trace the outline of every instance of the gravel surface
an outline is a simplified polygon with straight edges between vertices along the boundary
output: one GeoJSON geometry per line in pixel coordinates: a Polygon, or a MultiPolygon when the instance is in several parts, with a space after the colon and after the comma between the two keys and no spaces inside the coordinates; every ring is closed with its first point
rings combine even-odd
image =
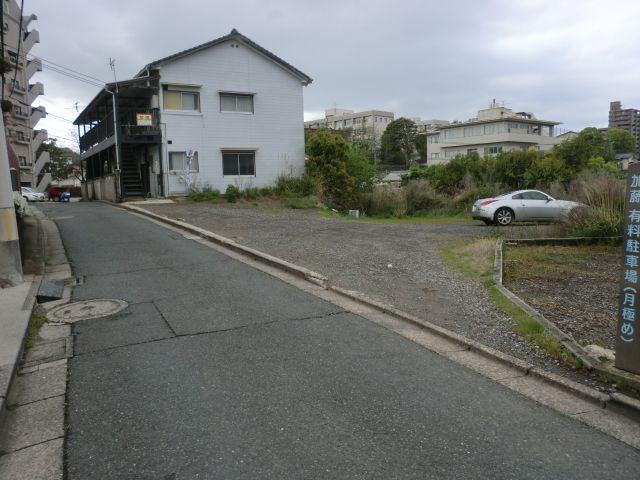
{"type": "MultiPolygon", "coordinates": [[[[522,273],[512,278],[505,274],[505,285],[535,308],[567,334],[572,335],[577,342],[584,346],[592,343],[615,351],[615,334],[617,326],[617,302],[619,293],[620,247],[599,247],[586,250],[580,260],[569,265],[562,263],[561,257],[550,254],[550,258],[545,262],[545,275],[541,276],[534,268],[522,273]]],[[[510,270],[508,248],[505,253],[506,272],[510,270]]],[[[549,252],[562,252],[563,248],[556,247],[549,252]]]]}
{"type": "Polygon", "coordinates": [[[323,217],[313,210],[267,209],[243,204],[176,203],[157,205],[139,205],[154,213],[181,220],[230,238],[237,242],[308,268],[329,277],[330,282],[344,288],[361,292],[368,296],[546,369],[602,389],[607,388],[593,375],[564,366],[538,347],[514,333],[514,322],[495,308],[482,285],[457,273],[441,259],[438,250],[448,242],[485,236],[491,228],[473,221],[405,224],[384,224],[323,217]]]}

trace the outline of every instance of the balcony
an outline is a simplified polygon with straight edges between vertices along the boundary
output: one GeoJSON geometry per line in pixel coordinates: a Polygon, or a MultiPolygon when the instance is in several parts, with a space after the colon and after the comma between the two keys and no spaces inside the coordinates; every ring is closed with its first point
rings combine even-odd
{"type": "Polygon", "coordinates": [[[44,87],[42,83],[41,82],[37,82],[29,85],[29,88],[27,98],[27,102],[28,104],[32,104],[38,96],[45,94],[44,93],[44,87]]]}
{"type": "Polygon", "coordinates": [[[22,46],[22,50],[24,54],[29,53],[35,44],[35,43],[39,43],[39,32],[36,30],[32,30],[28,32],[27,31],[23,39],[22,46]]]}
{"type": "Polygon", "coordinates": [[[43,151],[37,159],[34,165],[34,176],[38,176],[46,164],[48,164],[50,160],[50,156],[49,152],[45,151],[43,151]]]}
{"type": "Polygon", "coordinates": [[[39,180],[35,188],[39,192],[43,192],[46,190],[47,186],[51,184],[52,180],[52,176],[51,173],[46,172],[39,180]]]}
{"type": "Polygon", "coordinates": [[[47,113],[46,114],[46,109],[43,105],[38,107],[33,107],[31,113],[31,128],[33,129],[41,119],[46,117],[47,113]]]}
{"type": "Polygon", "coordinates": [[[43,129],[39,129],[41,130],[33,130],[32,143],[32,149],[35,153],[38,149],[43,142],[48,139],[48,134],[47,130],[43,129]]]}
{"type": "MultiPolygon", "coordinates": [[[[159,141],[161,133],[158,118],[158,109],[138,108],[119,108],[120,127],[119,131],[120,137],[119,139],[120,143],[151,143],[159,141]]],[[[114,135],[113,120],[113,113],[109,112],[106,116],[92,125],[90,130],[80,137],[80,151],[85,152],[95,146],[114,135]]]]}
{"type": "Polygon", "coordinates": [[[26,78],[29,79],[37,72],[41,72],[42,70],[42,61],[37,58],[32,59],[34,60],[29,60],[27,61],[26,72],[26,78]]]}

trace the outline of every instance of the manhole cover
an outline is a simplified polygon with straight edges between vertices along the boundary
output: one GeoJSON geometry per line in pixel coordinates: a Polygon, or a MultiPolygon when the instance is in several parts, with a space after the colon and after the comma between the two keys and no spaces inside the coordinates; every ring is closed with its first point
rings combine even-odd
{"type": "Polygon", "coordinates": [[[77,302],[59,306],[48,312],[47,316],[51,322],[62,323],[73,323],[77,321],[97,318],[114,314],[126,308],[129,304],[125,301],[114,299],[97,299],[77,302]]]}

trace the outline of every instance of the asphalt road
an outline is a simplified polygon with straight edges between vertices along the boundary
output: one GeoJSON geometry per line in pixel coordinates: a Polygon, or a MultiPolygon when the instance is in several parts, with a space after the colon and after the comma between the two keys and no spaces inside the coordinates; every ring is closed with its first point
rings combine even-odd
{"type": "Polygon", "coordinates": [[[66,470],[68,480],[105,479],[450,479],[456,478],[543,479],[635,478],[640,468],[640,454],[614,439],[544,407],[372,323],[184,237],[117,208],[96,202],[39,206],[58,224],[75,273],[85,281],[74,290],[74,299],[119,298],[131,304],[121,315],[76,323],[75,357],[70,362],[67,414],[66,470]]]}

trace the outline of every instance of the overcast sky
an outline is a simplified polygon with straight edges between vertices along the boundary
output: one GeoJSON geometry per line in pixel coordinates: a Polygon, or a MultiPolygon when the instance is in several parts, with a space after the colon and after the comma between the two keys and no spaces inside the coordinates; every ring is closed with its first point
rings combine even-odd
{"type": "MultiPolygon", "coordinates": [[[[221,2],[213,0],[182,0],[176,3],[147,0],[24,0],[24,14],[35,13],[39,18],[31,27],[39,30],[41,43],[32,48],[31,54],[107,82],[114,81],[108,58],[115,58],[118,79],[130,78],[149,62],[227,34],[233,28],[300,69],[315,80],[304,91],[305,120],[322,117],[324,109],[334,106],[359,110],[390,110],[399,116],[465,121],[494,99],[517,111],[533,112],[538,118],[562,122],[561,128],[577,130],[589,126],[607,126],[609,101],[620,100],[625,107],[640,108],[640,1],[636,0],[518,0],[448,1],[388,0],[238,0],[221,2]]],[[[33,103],[45,105],[51,114],[71,120],[76,117],[75,102],[82,108],[97,94],[99,88],[46,69],[32,78],[45,84],[45,95],[33,103]]],[[[50,115],[37,125],[60,137],[69,137],[70,124],[50,115]]]]}

